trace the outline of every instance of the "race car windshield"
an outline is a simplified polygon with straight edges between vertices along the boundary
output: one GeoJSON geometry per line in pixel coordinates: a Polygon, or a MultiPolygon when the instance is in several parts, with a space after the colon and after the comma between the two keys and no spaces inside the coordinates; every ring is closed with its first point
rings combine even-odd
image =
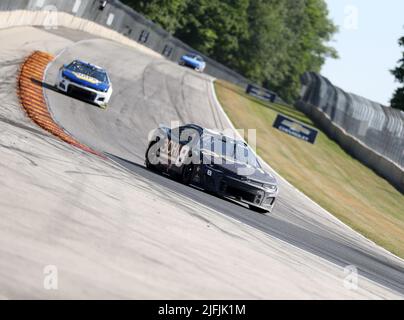
{"type": "Polygon", "coordinates": [[[194,55],[190,54],[189,57],[198,61],[202,62],[203,60],[200,56],[196,55],[194,55]]]}
{"type": "Polygon", "coordinates": [[[224,139],[220,136],[206,135],[202,139],[202,149],[208,150],[220,157],[226,157],[224,158],[235,160],[235,161],[251,165],[255,167],[260,167],[259,163],[252,150],[241,141],[230,139],[224,139]]]}
{"type": "Polygon", "coordinates": [[[107,76],[106,72],[86,64],[81,63],[77,61],[73,61],[68,67],[67,65],[67,69],[76,72],[87,75],[100,81],[101,82],[107,82],[107,76]]]}

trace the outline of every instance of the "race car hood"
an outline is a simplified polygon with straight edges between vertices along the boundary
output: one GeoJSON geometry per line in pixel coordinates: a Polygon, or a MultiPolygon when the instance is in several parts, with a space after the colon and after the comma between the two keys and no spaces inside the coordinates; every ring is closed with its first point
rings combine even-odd
{"type": "Polygon", "coordinates": [[[78,84],[98,91],[102,91],[104,92],[108,90],[109,89],[109,85],[110,84],[99,81],[99,80],[84,74],[83,74],[66,69],[62,70],[62,75],[71,81],[78,84]]]}
{"type": "Polygon", "coordinates": [[[196,66],[199,66],[205,63],[200,61],[199,61],[191,57],[184,55],[183,57],[182,55],[182,60],[183,60],[188,63],[196,66]]]}
{"type": "Polygon", "coordinates": [[[247,164],[243,162],[234,161],[233,159],[229,159],[224,157],[219,157],[202,151],[204,158],[202,163],[212,163],[214,168],[214,169],[222,171],[223,173],[231,176],[238,177],[242,180],[245,178],[261,183],[272,184],[276,184],[277,182],[276,178],[271,174],[265,171],[258,166],[254,166],[247,164]]]}

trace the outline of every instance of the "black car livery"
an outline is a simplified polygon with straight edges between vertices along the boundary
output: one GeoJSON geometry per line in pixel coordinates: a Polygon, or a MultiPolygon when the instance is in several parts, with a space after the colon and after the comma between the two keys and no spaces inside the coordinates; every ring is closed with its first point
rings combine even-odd
{"type": "Polygon", "coordinates": [[[273,208],[278,192],[278,186],[275,177],[263,169],[254,153],[245,142],[224,135],[216,131],[209,130],[193,124],[189,124],[172,129],[162,126],[153,131],[149,138],[149,142],[145,157],[145,164],[148,169],[166,173],[177,178],[186,184],[192,184],[223,197],[227,197],[248,204],[251,209],[262,212],[270,212],[273,208]]]}

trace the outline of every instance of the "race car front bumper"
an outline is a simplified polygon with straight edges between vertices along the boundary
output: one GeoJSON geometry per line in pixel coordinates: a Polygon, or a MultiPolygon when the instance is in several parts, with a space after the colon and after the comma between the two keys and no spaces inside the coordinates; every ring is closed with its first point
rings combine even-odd
{"type": "Polygon", "coordinates": [[[75,83],[64,77],[59,72],[59,75],[57,83],[57,87],[60,91],[64,92],[69,95],[74,96],[87,101],[91,102],[100,106],[106,105],[109,101],[112,94],[112,88],[110,87],[107,92],[98,91],[94,89],[75,83]]]}
{"type": "Polygon", "coordinates": [[[206,166],[202,166],[200,174],[202,186],[207,190],[222,196],[232,198],[243,203],[271,212],[274,206],[278,191],[272,191],[262,187],[260,187],[247,181],[240,180],[240,177],[235,177],[227,175],[220,171],[206,166]]]}

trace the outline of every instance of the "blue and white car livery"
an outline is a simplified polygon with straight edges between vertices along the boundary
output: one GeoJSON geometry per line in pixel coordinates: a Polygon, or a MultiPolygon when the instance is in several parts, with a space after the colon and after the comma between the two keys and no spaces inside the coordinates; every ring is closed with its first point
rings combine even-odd
{"type": "Polygon", "coordinates": [[[197,71],[202,72],[203,72],[206,66],[206,62],[204,61],[202,57],[196,54],[186,54],[181,57],[179,63],[181,65],[190,67],[197,71]]]}
{"type": "Polygon", "coordinates": [[[66,64],[61,67],[58,75],[57,86],[59,90],[71,95],[77,96],[80,98],[98,105],[102,107],[105,107],[109,101],[112,94],[112,86],[107,72],[101,67],[79,60],[73,60],[70,64],[66,64]]]}

